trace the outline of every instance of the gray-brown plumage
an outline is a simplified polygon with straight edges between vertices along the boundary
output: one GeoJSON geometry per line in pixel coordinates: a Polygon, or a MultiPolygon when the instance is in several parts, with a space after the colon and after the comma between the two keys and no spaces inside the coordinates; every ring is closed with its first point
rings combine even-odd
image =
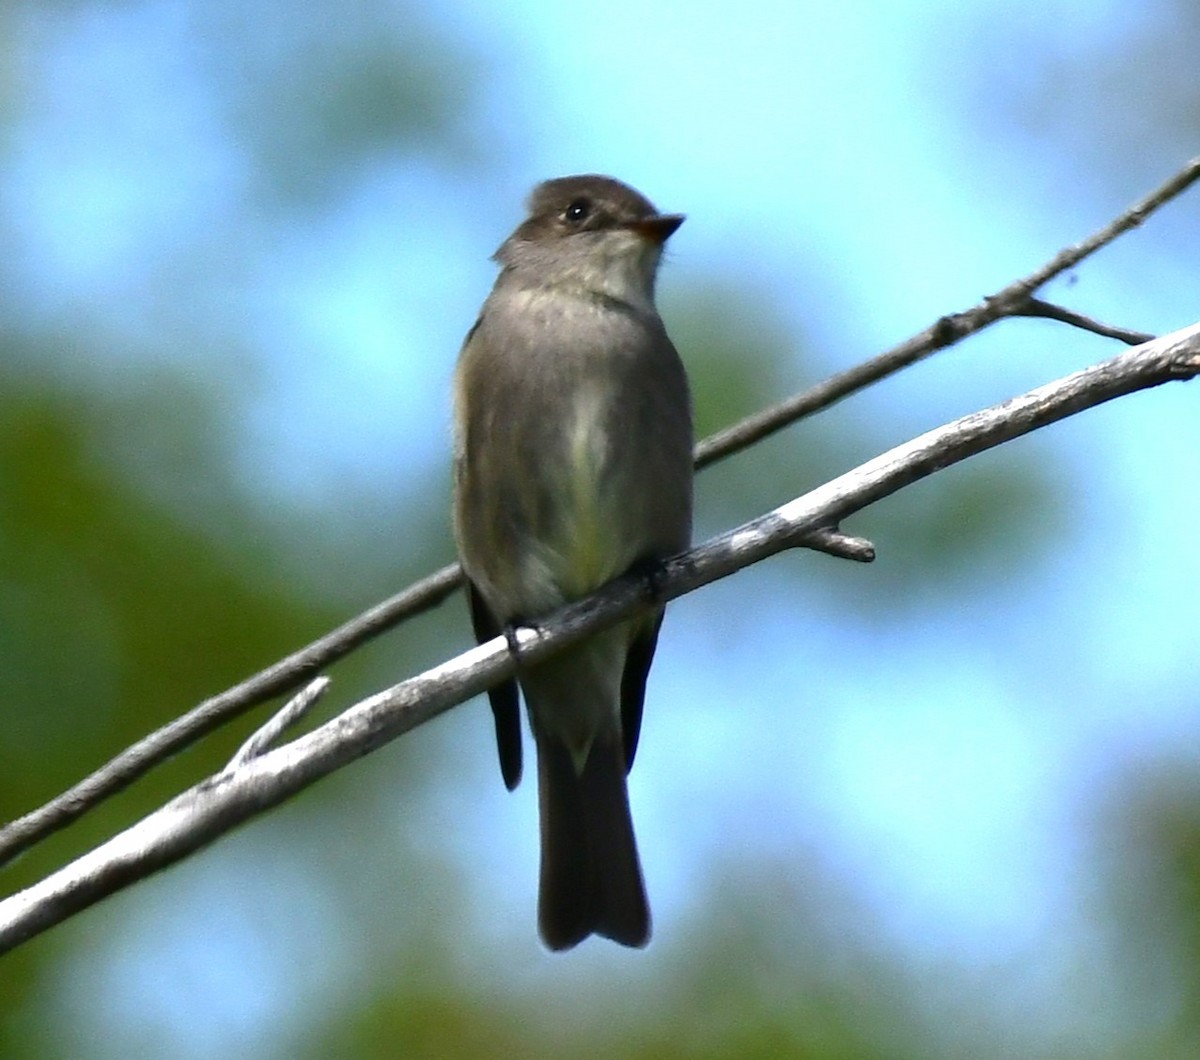
{"type": "MultiPolygon", "coordinates": [[[[597,588],[632,568],[679,552],[690,544],[692,501],[692,431],[687,376],[654,306],[654,282],[662,245],[684,219],[659,213],[640,193],[608,177],[578,176],[544,182],[531,195],[528,217],[496,253],[502,270],[460,355],[455,384],[455,527],[477,638],[491,639],[512,623],[534,619],[597,588]]],[[[637,744],[645,685],[663,613],[651,608],[519,674],[537,750],[542,849],[539,897],[539,931],[550,949],[568,948],[594,932],[635,947],[649,940],[650,919],[628,804],[626,778],[637,744]]],[[[510,790],[521,778],[521,737],[516,683],[509,682],[490,691],[503,778],[510,790]]]]}

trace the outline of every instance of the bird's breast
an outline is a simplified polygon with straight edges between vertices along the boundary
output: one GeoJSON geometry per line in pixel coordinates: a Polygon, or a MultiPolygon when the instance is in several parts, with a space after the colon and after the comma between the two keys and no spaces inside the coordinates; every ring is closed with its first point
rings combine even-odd
{"type": "Polygon", "coordinates": [[[567,596],[583,594],[619,573],[622,548],[618,523],[620,498],[614,495],[615,482],[610,467],[613,444],[612,431],[620,427],[614,421],[611,399],[602,380],[585,380],[569,395],[559,458],[566,493],[552,542],[558,569],[556,573],[567,596]]]}

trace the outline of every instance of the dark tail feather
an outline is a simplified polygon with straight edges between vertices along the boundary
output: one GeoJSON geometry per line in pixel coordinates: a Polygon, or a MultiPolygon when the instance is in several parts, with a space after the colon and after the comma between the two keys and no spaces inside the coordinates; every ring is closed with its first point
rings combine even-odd
{"type": "Polygon", "coordinates": [[[541,830],[541,869],[539,903],[539,929],[545,944],[553,950],[568,949],[595,932],[624,945],[638,947],[645,945],[650,936],[650,917],[629,809],[623,755],[619,741],[594,743],[582,774],[577,776],[565,744],[543,735],[537,739],[541,830]]]}

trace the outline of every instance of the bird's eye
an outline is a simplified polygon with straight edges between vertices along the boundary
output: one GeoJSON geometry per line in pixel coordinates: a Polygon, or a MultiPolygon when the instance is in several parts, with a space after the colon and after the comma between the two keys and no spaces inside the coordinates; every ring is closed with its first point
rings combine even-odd
{"type": "Polygon", "coordinates": [[[583,222],[589,217],[592,211],[592,204],[587,198],[580,198],[573,201],[569,204],[564,212],[563,216],[566,221],[576,224],[583,222]]]}

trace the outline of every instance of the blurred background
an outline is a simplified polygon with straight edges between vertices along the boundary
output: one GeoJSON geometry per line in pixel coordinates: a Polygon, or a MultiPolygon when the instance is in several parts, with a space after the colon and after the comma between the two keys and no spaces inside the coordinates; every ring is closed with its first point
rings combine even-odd
{"type": "MultiPolygon", "coordinates": [[[[414,0],[8,0],[0,25],[0,820],[41,804],[146,732],[454,557],[448,523],[449,381],[457,349],[495,275],[488,257],[522,216],[522,197],[540,178],[598,170],[631,182],[664,209],[688,213],[659,283],[662,312],[692,374],[701,435],[867,357],[1026,273],[1157,185],[1197,152],[1199,8],[1177,0],[676,3],[414,0]]],[[[535,930],[537,835],[534,784],[504,793],[483,701],[468,703],[175,867],[0,958],[0,1055],[7,1057],[1192,1057],[1200,1054],[1200,560],[1195,540],[1200,391],[1175,384],[1123,399],[934,476],[847,523],[879,548],[869,568],[806,552],[780,557],[672,605],[659,648],[632,794],[656,925],[645,953],[594,940],[563,956],[543,952],[535,930]]],[[[698,537],[733,526],[928,428],[1114,354],[1118,346],[1042,320],[1005,323],[701,475],[698,537]]],[[[1161,333],[1197,319],[1195,190],[1048,289],[1045,296],[1125,326],[1161,333]]],[[[26,885],[214,769],[267,713],[261,707],[2,872],[5,893],[26,885]]],[[[322,716],[469,646],[465,605],[459,597],[338,665],[322,716]]]]}

